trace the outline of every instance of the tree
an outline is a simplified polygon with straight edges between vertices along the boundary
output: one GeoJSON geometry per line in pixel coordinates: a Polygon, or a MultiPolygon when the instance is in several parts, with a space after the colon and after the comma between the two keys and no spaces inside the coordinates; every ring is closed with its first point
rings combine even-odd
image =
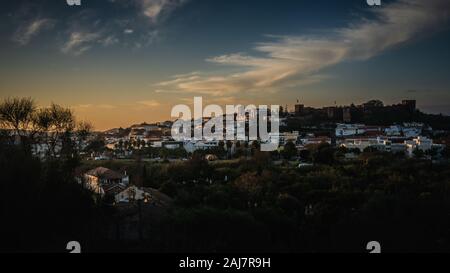
{"type": "Polygon", "coordinates": [[[218,147],[221,149],[225,149],[225,142],[221,140],[220,142],[219,140],[218,147]]]}
{"type": "Polygon", "coordinates": [[[289,160],[295,156],[297,155],[297,149],[295,145],[292,141],[289,141],[284,147],[284,149],[282,153],[284,158],[288,160],[289,160]]]}
{"type": "Polygon", "coordinates": [[[232,154],[232,152],[233,142],[229,140],[226,142],[227,152],[227,157],[230,158],[232,154]]]}
{"type": "Polygon", "coordinates": [[[254,162],[258,174],[260,174],[270,166],[270,163],[271,157],[269,152],[265,152],[257,150],[256,150],[252,158],[252,162],[254,162]]]}
{"type": "Polygon", "coordinates": [[[239,140],[238,142],[237,140],[236,145],[235,157],[240,157],[245,155],[245,149],[239,140]]]}
{"type": "Polygon", "coordinates": [[[311,159],[311,151],[308,149],[303,149],[302,151],[301,149],[299,156],[300,154],[300,158],[303,160],[308,161],[311,159]]]}
{"type": "Polygon", "coordinates": [[[227,149],[231,149],[233,146],[233,142],[229,140],[226,142],[227,149]]]}
{"type": "Polygon", "coordinates": [[[242,142],[238,141],[236,143],[236,149],[242,148],[241,147],[241,143],[242,142]]]}
{"type": "Polygon", "coordinates": [[[366,103],[363,105],[367,108],[379,108],[384,107],[384,103],[382,101],[378,100],[371,100],[366,103]]]}
{"type": "Polygon", "coordinates": [[[425,152],[422,150],[418,148],[414,149],[413,153],[414,157],[419,159],[424,157],[425,156],[425,152]]]}
{"type": "Polygon", "coordinates": [[[313,162],[316,163],[323,164],[327,164],[331,165],[334,161],[335,160],[334,155],[335,151],[332,146],[327,143],[321,143],[323,144],[319,144],[313,151],[312,154],[313,162]]]}
{"type": "Polygon", "coordinates": [[[151,175],[149,175],[147,168],[148,167],[144,164],[143,163],[142,174],[142,180],[143,185],[142,186],[146,187],[150,187],[152,186],[152,182],[151,175]]]}
{"type": "Polygon", "coordinates": [[[83,150],[83,145],[88,139],[88,138],[92,132],[92,128],[93,128],[92,124],[88,122],[82,122],[78,123],[75,134],[77,143],[77,147],[79,153],[80,152],[83,150]]]}
{"type": "Polygon", "coordinates": [[[263,198],[265,193],[269,187],[270,181],[270,175],[266,174],[262,175],[258,175],[257,173],[253,172],[248,172],[243,174],[231,184],[236,190],[242,194],[245,201],[247,201],[247,207],[254,207],[260,205],[261,202],[264,201],[263,198]]]}
{"type": "Polygon", "coordinates": [[[30,98],[6,98],[0,105],[0,121],[3,129],[13,129],[15,134],[17,142],[22,143],[23,137],[28,135],[27,129],[32,121],[32,117],[36,109],[35,101],[30,98]]]}
{"type": "MultiPolygon", "coordinates": [[[[77,139],[86,139],[92,127],[86,123],[81,123],[76,126],[75,118],[71,110],[52,103],[51,107],[37,109],[34,101],[30,98],[10,98],[3,101],[0,105],[0,110],[1,124],[3,129],[13,130],[16,143],[23,144],[24,139],[28,139],[26,145],[33,144],[41,147],[41,151],[46,151],[46,156],[56,157],[59,152],[63,150],[73,153],[74,144],[72,138],[75,128],[77,130],[75,135],[77,139]]],[[[31,151],[31,145],[26,147],[31,151]]]]}
{"type": "Polygon", "coordinates": [[[86,151],[90,152],[99,153],[103,152],[106,149],[104,140],[102,138],[98,137],[97,138],[91,141],[86,148],[86,151]]]}
{"type": "MultiPolygon", "coordinates": [[[[34,131],[37,132],[38,140],[38,144],[45,144],[48,151],[48,156],[55,157],[57,156],[59,148],[61,148],[61,142],[63,137],[70,137],[76,127],[75,117],[70,109],[62,107],[56,104],[53,104],[47,108],[40,109],[34,114],[33,119],[34,131]]],[[[90,131],[90,125],[85,124],[81,124],[80,132],[80,136],[87,137],[90,131]]]]}
{"type": "Polygon", "coordinates": [[[140,141],[136,140],[132,140],[132,147],[136,149],[139,149],[139,146],[137,145],[140,145],[140,141]]]}
{"type": "Polygon", "coordinates": [[[253,141],[251,144],[251,155],[253,155],[257,152],[255,151],[260,151],[260,145],[259,141],[253,141]]]}
{"type": "Polygon", "coordinates": [[[442,156],[446,158],[450,158],[450,146],[448,145],[447,145],[442,152],[442,156]]]}

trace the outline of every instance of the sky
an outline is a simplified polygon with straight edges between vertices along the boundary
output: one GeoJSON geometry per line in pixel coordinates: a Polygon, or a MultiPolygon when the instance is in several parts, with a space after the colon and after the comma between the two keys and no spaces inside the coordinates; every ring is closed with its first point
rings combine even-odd
{"type": "Polygon", "coordinates": [[[332,0],[87,0],[81,0],[81,6],[68,6],[65,0],[15,0],[2,2],[0,9],[0,98],[15,97],[32,97],[43,108],[53,102],[73,109],[78,119],[92,122],[96,129],[101,130],[140,123],[169,120],[173,105],[192,104],[194,96],[203,96],[205,104],[256,104],[274,104],[294,106],[297,100],[306,105],[315,107],[364,103],[371,99],[381,99],[387,104],[397,103],[403,99],[417,99],[419,108],[426,112],[450,114],[450,0],[383,0],[381,6],[369,6],[365,0],[336,1],[332,0]]]}

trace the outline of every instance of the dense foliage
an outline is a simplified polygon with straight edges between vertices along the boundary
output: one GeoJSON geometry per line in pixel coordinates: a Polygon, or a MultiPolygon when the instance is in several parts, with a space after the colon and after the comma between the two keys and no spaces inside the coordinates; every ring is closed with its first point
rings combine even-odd
{"type": "MultiPolygon", "coordinates": [[[[315,163],[313,167],[299,168],[286,162],[281,165],[275,165],[269,154],[255,153],[253,157],[226,161],[208,162],[197,156],[187,162],[171,163],[128,163],[127,168],[134,178],[138,177],[145,185],[158,188],[175,199],[175,204],[161,222],[147,226],[145,230],[149,239],[134,246],[131,250],[139,250],[171,252],[175,251],[202,252],[364,252],[366,243],[373,240],[382,242],[384,251],[450,251],[450,170],[447,163],[437,164],[422,159],[408,159],[403,156],[386,154],[368,150],[350,162],[341,157],[342,151],[323,145],[312,149],[310,153],[315,163]]],[[[117,166],[117,162],[105,162],[106,166],[110,164],[117,166]]]]}
{"type": "Polygon", "coordinates": [[[212,171],[211,176],[229,175],[232,181],[212,184],[208,184],[207,179],[192,184],[189,174],[191,168],[185,168],[186,175],[171,171],[166,176],[174,185],[177,207],[165,232],[165,250],[172,250],[170,246],[180,246],[182,250],[195,251],[271,251],[282,252],[363,251],[366,243],[373,240],[381,241],[385,251],[450,251],[450,170],[447,165],[434,165],[430,162],[401,158],[385,154],[367,153],[361,155],[359,160],[352,162],[340,162],[329,165],[320,165],[307,169],[296,169],[285,166],[279,167],[265,166],[262,172],[258,171],[259,162],[252,160],[215,166],[212,171]]]}

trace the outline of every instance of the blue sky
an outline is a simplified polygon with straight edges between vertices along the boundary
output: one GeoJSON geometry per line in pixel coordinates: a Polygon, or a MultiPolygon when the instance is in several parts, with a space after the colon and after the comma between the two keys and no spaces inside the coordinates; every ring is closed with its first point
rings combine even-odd
{"type": "Polygon", "coordinates": [[[450,115],[450,52],[450,31],[449,27],[450,5],[449,0],[412,0],[382,1],[382,7],[369,7],[365,0],[338,1],[322,0],[315,1],[231,0],[82,0],[81,7],[69,7],[64,0],[18,0],[3,2],[0,11],[0,33],[2,41],[0,45],[0,97],[17,96],[32,96],[42,105],[54,102],[72,107],[80,118],[91,120],[100,129],[116,126],[125,126],[131,123],[169,118],[171,107],[177,104],[191,102],[194,95],[203,95],[207,103],[273,104],[292,105],[298,98],[307,105],[322,106],[334,104],[360,103],[377,97],[391,104],[405,98],[416,98],[421,108],[429,112],[442,112],[450,115]]]}

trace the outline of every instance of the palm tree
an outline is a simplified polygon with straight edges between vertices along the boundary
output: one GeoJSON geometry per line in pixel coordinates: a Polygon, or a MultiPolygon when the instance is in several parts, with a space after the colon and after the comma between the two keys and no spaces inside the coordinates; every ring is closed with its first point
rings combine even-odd
{"type": "Polygon", "coordinates": [[[230,142],[229,139],[226,143],[227,150],[227,154],[228,160],[231,156],[233,144],[231,140],[230,142]]]}

